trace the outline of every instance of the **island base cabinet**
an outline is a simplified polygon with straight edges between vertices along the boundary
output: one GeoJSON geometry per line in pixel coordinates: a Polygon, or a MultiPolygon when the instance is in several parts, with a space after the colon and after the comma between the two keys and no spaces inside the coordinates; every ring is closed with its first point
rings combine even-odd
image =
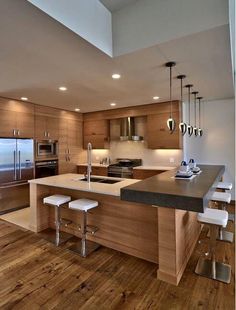
{"type": "Polygon", "coordinates": [[[158,279],[165,281],[174,285],[178,285],[190,257],[195,247],[201,231],[201,226],[197,219],[197,212],[192,212],[162,207],[158,207],[158,236],[159,260],[158,279]]]}

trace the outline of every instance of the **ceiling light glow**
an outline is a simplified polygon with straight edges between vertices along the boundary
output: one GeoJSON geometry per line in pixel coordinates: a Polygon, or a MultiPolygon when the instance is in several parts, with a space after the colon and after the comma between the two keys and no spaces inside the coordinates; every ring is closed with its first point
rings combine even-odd
{"type": "Polygon", "coordinates": [[[26,97],[21,97],[21,100],[26,101],[29,99],[26,97]]]}
{"type": "Polygon", "coordinates": [[[115,79],[120,79],[121,75],[116,73],[114,74],[112,74],[112,78],[115,79]]]}
{"type": "Polygon", "coordinates": [[[159,98],[159,96],[154,96],[153,98],[154,100],[158,100],[159,98]]]}
{"type": "Polygon", "coordinates": [[[112,106],[116,106],[116,103],[113,102],[109,104],[112,106]]]}
{"type": "Polygon", "coordinates": [[[75,108],[75,111],[78,112],[80,111],[80,108],[75,108]]]}
{"type": "Polygon", "coordinates": [[[62,91],[66,91],[68,89],[64,86],[62,86],[58,88],[60,89],[58,90],[62,91]]]}

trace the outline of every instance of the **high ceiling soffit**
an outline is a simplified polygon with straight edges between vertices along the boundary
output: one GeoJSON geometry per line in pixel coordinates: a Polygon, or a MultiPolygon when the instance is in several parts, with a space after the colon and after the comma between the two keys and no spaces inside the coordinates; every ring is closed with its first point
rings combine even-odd
{"type": "Polygon", "coordinates": [[[110,56],[117,56],[135,51],[152,46],[178,38],[217,27],[228,23],[228,5],[227,1],[217,0],[164,0],[138,0],[134,1],[130,0],[105,0],[101,1],[97,0],[70,0],[69,3],[64,0],[27,0],[53,18],[110,56]],[[115,6],[120,8],[112,13],[100,2],[103,2],[109,7],[115,6]]]}

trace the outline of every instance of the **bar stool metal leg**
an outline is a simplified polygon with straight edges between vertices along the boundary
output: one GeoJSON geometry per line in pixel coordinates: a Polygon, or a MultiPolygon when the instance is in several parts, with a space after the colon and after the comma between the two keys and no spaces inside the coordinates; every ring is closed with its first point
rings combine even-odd
{"type": "Polygon", "coordinates": [[[69,250],[70,250],[77,253],[82,257],[84,258],[88,256],[91,253],[100,247],[100,245],[92,241],[87,240],[87,232],[88,234],[87,227],[87,213],[86,211],[82,211],[82,215],[81,228],[80,227],[81,233],[81,240],[70,247],[69,246],[69,250]]]}
{"type": "Polygon", "coordinates": [[[215,252],[216,254],[216,244],[217,230],[217,226],[215,225],[210,225],[210,245],[211,259],[205,259],[201,257],[200,258],[197,264],[195,271],[196,274],[209,278],[220,281],[226,283],[230,283],[231,273],[231,266],[227,264],[221,263],[216,261],[215,252]]]}

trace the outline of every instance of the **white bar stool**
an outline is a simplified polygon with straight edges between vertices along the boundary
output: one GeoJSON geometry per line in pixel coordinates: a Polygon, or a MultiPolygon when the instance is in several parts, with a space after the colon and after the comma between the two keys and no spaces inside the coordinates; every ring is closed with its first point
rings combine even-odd
{"type": "Polygon", "coordinates": [[[54,207],[55,209],[55,224],[56,232],[53,230],[48,229],[42,232],[41,233],[42,236],[49,241],[55,243],[56,247],[63,243],[67,241],[74,236],[72,235],[64,232],[60,232],[60,227],[62,223],[62,220],[60,214],[60,208],[65,204],[72,200],[70,196],[58,195],[53,195],[51,196],[46,197],[43,199],[43,203],[54,207]]]}
{"type": "Polygon", "coordinates": [[[87,240],[86,237],[87,233],[95,234],[95,233],[98,229],[99,228],[93,226],[87,225],[87,213],[89,210],[94,208],[98,206],[98,202],[93,200],[85,199],[79,199],[69,203],[69,209],[82,212],[82,219],[81,226],[79,226],[79,230],[81,230],[82,237],[80,241],[69,248],[69,250],[71,250],[79,254],[80,256],[85,257],[98,248],[100,245],[94,242],[87,240]]]}
{"type": "MultiPolygon", "coordinates": [[[[228,190],[232,190],[233,184],[230,182],[219,182],[217,186],[217,189],[223,190],[225,192],[228,190]]],[[[231,213],[229,213],[229,219],[227,220],[234,222],[235,220],[235,214],[231,213]]]]}
{"type": "MultiPolygon", "coordinates": [[[[220,192],[214,192],[212,196],[211,200],[217,203],[220,203],[220,208],[225,211],[226,209],[226,204],[229,204],[231,200],[231,195],[230,193],[220,192]]],[[[219,234],[217,240],[224,241],[232,243],[233,241],[234,235],[232,232],[224,231],[222,225],[219,230],[219,234]]]]}
{"type": "Polygon", "coordinates": [[[200,223],[209,224],[210,228],[210,249],[211,259],[207,259],[200,257],[197,264],[195,271],[196,274],[226,283],[230,283],[231,273],[231,267],[230,265],[219,262],[216,261],[215,253],[216,251],[216,245],[217,229],[220,227],[226,227],[228,219],[228,212],[223,210],[213,209],[207,207],[203,213],[198,213],[198,220],[200,223]]]}

